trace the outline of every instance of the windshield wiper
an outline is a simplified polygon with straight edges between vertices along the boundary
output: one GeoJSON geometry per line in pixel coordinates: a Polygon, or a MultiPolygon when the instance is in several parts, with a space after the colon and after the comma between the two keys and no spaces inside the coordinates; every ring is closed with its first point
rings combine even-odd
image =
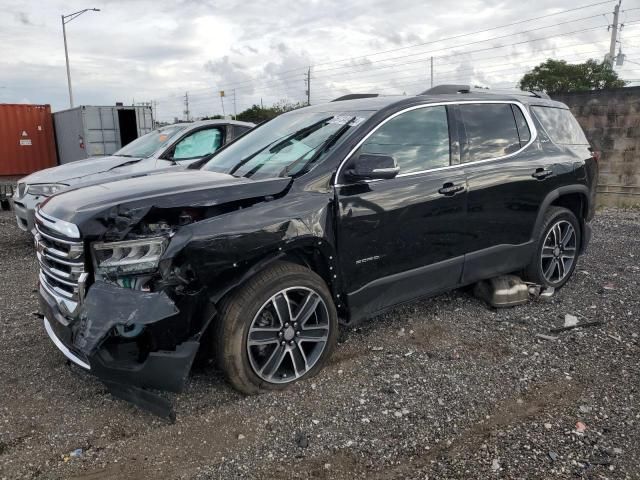
{"type": "MultiPolygon", "coordinates": [[[[309,167],[321,157],[323,153],[324,153],[336,143],[336,142],[351,126],[350,124],[358,118],[355,116],[351,118],[330,136],[327,139],[324,143],[311,157],[307,162],[300,170],[300,172],[308,171],[309,167]]],[[[286,167],[283,172],[287,176],[291,168],[297,161],[286,167]]]]}
{"type": "Polygon", "coordinates": [[[114,156],[124,157],[129,158],[134,158],[134,156],[133,155],[123,154],[114,154],[114,156]]]}
{"type": "Polygon", "coordinates": [[[250,155],[241,161],[228,172],[232,175],[252,159],[264,151],[270,148],[276,148],[285,144],[296,137],[314,129],[320,125],[335,117],[330,116],[300,129],[293,133],[281,139],[276,140],[265,146],[265,147],[250,155]]]}

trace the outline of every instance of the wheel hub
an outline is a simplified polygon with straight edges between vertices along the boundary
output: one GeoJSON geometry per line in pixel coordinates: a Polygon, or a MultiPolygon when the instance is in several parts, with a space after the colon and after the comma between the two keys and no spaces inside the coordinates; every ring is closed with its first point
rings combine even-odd
{"type": "Polygon", "coordinates": [[[561,252],[560,248],[559,247],[555,247],[553,252],[555,257],[559,257],[559,256],[561,252]]]}
{"type": "Polygon", "coordinates": [[[287,341],[288,341],[292,340],[295,336],[295,331],[293,327],[290,326],[283,330],[284,339],[287,341]]]}

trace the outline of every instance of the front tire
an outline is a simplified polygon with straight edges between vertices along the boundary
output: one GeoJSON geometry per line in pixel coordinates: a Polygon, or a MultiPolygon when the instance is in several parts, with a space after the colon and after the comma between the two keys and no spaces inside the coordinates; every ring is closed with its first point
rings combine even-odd
{"type": "Polygon", "coordinates": [[[525,279],[546,287],[560,288],[567,282],[575,270],[578,259],[578,254],[581,243],[581,231],[579,222],[574,213],[564,207],[549,207],[544,217],[538,238],[535,254],[530,263],[525,269],[525,279]]]}
{"type": "Polygon", "coordinates": [[[323,279],[307,268],[290,262],[278,262],[257,274],[226,298],[222,303],[214,342],[217,362],[234,388],[244,393],[255,394],[268,390],[283,389],[293,382],[313,376],[323,367],[334,349],[337,341],[338,329],[337,313],[329,291],[323,279]]]}

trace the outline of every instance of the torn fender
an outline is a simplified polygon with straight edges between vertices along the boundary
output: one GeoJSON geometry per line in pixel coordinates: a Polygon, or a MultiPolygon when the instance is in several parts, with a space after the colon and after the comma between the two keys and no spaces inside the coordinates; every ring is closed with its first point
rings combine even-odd
{"type": "Polygon", "coordinates": [[[219,292],[228,290],[230,280],[232,284],[239,274],[248,269],[255,271],[254,266],[292,250],[312,247],[320,251],[328,259],[336,260],[332,195],[324,193],[297,195],[293,192],[284,198],[262,203],[239,211],[214,217],[182,227],[172,238],[161,261],[161,270],[166,278],[175,267],[182,272],[189,271],[200,286],[219,292]]]}

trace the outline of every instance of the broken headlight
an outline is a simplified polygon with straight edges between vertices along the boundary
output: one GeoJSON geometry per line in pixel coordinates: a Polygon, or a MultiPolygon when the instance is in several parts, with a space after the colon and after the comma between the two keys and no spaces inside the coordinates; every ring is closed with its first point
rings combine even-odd
{"type": "Polygon", "coordinates": [[[149,272],[157,269],[161,255],[164,253],[168,240],[164,237],[155,237],[128,241],[110,242],[99,242],[92,244],[93,257],[96,275],[110,276],[122,274],[128,274],[149,272]]]}

